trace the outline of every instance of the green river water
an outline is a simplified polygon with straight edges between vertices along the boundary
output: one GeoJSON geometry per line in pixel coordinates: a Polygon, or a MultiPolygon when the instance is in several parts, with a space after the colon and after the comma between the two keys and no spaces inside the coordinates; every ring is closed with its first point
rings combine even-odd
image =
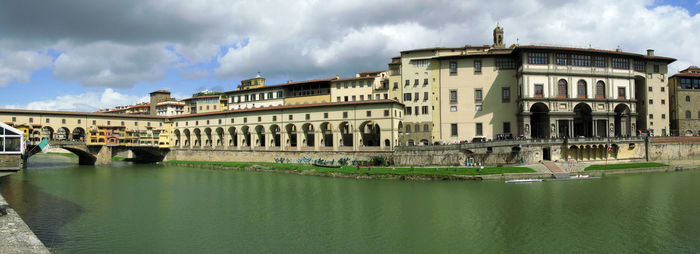
{"type": "Polygon", "coordinates": [[[305,176],[290,174],[217,170],[123,163],[107,167],[78,166],[75,159],[52,155],[42,155],[32,159],[28,169],[0,179],[0,192],[43,242],[56,253],[392,253],[700,253],[700,171],[609,176],[599,180],[508,184],[498,181],[425,181],[363,180],[305,176]]]}

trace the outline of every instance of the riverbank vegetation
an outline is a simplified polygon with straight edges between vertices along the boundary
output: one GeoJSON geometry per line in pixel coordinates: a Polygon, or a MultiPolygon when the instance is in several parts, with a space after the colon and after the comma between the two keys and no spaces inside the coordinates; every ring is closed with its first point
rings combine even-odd
{"type": "MultiPolygon", "coordinates": [[[[607,170],[623,169],[640,168],[662,167],[667,165],[665,164],[653,162],[644,162],[640,163],[632,163],[612,164],[608,164],[607,166],[607,170]]],[[[591,170],[606,170],[606,166],[604,165],[592,165],[585,168],[586,171],[591,170]]]]}
{"type": "Polygon", "coordinates": [[[163,162],[166,164],[201,166],[208,166],[243,170],[252,169],[257,169],[275,171],[295,171],[299,173],[311,173],[321,175],[333,175],[340,174],[344,175],[399,176],[422,176],[429,177],[434,176],[438,177],[449,176],[471,176],[497,174],[512,173],[531,173],[536,171],[530,168],[509,166],[497,167],[484,167],[483,169],[475,167],[390,167],[381,166],[379,167],[367,166],[355,166],[323,167],[310,164],[282,163],[256,162],[220,162],[198,161],[176,161],[163,162]]]}

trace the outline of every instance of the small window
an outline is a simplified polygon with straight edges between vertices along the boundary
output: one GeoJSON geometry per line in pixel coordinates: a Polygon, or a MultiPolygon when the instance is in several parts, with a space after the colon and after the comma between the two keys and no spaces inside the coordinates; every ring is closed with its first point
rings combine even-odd
{"type": "Polygon", "coordinates": [[[474,92],[475,100],[476,101],[482,101],[483,98],[482,89],[478,88],[479,89],[475,89],[475,94],[474,92]]]}
{"type": "Polygon", "coordinates": [[[418,86],[419,84],[419,79],[414,79],[414,86],[418,86]]]}
{"type": "Polygon", "coordinates": [[[510,122],[504,122],[503,125],[503,133],[511,133],[510,122]]]}
{"type": "Polygon", "coordinates": [[[293,115],[290,114],[288,117],[289,120],[293,120],[293,115]]]}
{"type": "Polygon", "coordinates": [[[324,112],[324,119],[327,119],[329,115],[328,112],[324,112]]]}
{"type": "Polygon", "coordinates": [[[482,123],[476,123],[476,135],[478,136],[482,136],[483,134],[483,127],[482,123]]]}
{"type": "Polygon", "coordinates": [[[372,115],[370,110],[368,110],[367,112],[366,110],[366,115],[367,117],[371,117],[372,115]]]}
{"type": "Polygon", "coordinates": [[[481,69],[482,65],[481,64],[481,60],[474,60],[474,72],[477,73],[481,73],[481,69]]]}
{"type": "Polygon", "coordinates": [[[530,52],[532,53],[528,53],[528,64],[549,64],[549,60],[548,55],[547,53],[534,52],[530,52]]]}
{"type": "Polygon", "coordinates": [[[457,129],[458,125],[456,123],[452,123],[451,126],[451,136],[458,136],[458,127],[457,129]]]}
{"type": "Polygon", "coordinates": [[[389,110],[384,110],[384,116],[387,117],[389,116],[390,112],[389,110]]]}
{"type": "Polygon", "coordinates": [[[652,86],[648,87],[648,91],[651,92],[652,92],[652,87],[650,87],[652,86]]]}
{"type": "Polygon", "coordinates": [[[452,75],[456,75],[457,73],[457,62],[453,62],[455,61],[449,63],[450,73],[452,75]]]}
{"type": "Polygon", "coordinates": [[[343,118],[348,118],[348,112],[343,112],[343,118]]]}
{"type": "Polygon", "coordinates": [[[273,122],[277,121],[277,116],[272,116],[272,120],[273,122]]]}
{"type": "Polygon", "coordinates": [[[247,117],[244,117],[243,120],[244,123],[247,123],[247,117]]]}
{"type": "Polygon", "coordinates": [[[92,125],[96,125],[96,120],[93,120],[92,123],[92,125]]]}
{"type": "Polygon", "coordinates": [[[686,111],[685,114],[685,119],[691,119],[691,112],[690,111],[686,111]]]}
{"type": "Polygon", "coordinates": [[[450,90],[449,93],[449,99],[450,103],[457,103],[457,90],[450,90]]]}
{"type": "Polygon", "coordinates": [[[50,119],[48,118],[46,118],[45,122],[48,123],[50,123],[50,119]]]}
{"type": "Polygon", "coordinates": [[[649,99],[649,103],[650,105],[653,104],[653,99],[649,99]]]}
{"type": "Polygon", "coordinates": [[[111,125],[111,121],[107,121],[107,125],[111,125]]]}
{"type": "Polygon", "coordinates": [[[626,91],[625,87],[618,87],[618,99],[626,99],[626,91]]]}
{"type": "Polygon", "coordinates": [[[660,71],[660,66],[658,64],[654,64],[653,67],[653,72],[655,73],[659,73],[660,71]]]}
{"type": "Polygon", "coordinates": [[[665,100],[663,98],[661,101],[661,104],[665,104],[665,100]]]}
{"type": "Polygon", "coordinates": [[[33,118],[29,118],[29,123],[33,123],[33,118]]]}
{"type": "Polygon", "coordinates": [[[661,115],[662,119],[666,119],[666,115],[664,114],[661,115]]]}
{"type": "Polygon", "coordinates": [[[535,84],[534,87],[534,93],[536,98],[542,98],[543,96],[543,84],[535,84]]]}
{"type": "Polygon", "coordinates": [[[690,101],[690,96],[686,96],[685,99],[686,102],[690,102],[691,100],[690,101]]]}
{"type": "Polygon", "coordinates": [[[661,87],[661,92],[665,92],[665,87],[661,87]]]}
{"type": "Polygon", "coordinates": [[[481,104],[477,104],[475,110],[478,111],[482,111],[483,110],[483,106],[481,104]]]}
{"type": "Polygon", "coordinates": [[[457,110],[457,106],[450,106],[450,111],[452,112],[456,112],[457,110]]]}
{"type": "Polygon", "coordinates": [[[261,122],[262,120],[263,119],[259,116],[257,119],[258,122],[261,122]]]}
{"type": "Polygon", "coordinates": [[[419,92],[415,92],[414,95],[414,100],[417,101],[419,100],[419,92]]]}
{"type": "Polygon", "coordinates": [[[424,81],[423,85],[425,86],[429,85],[427,84],[429,83],[427,78],[425,78],[424,81]]]}
{"type": "Polygon", "coordinates": [[[125,122],[123,121],[121,121],[120,124],[121,126],[125,126],[125,122]]]}
{"type": "Polygon", "coordinates": [[[502,102],[506,103],[509,102],[510,102],[510,88],[508,87],[503,87],[502,90],[502,102]]]}
{"type": "Polygon", "coordinates": [[[649,119],[654,119],[654,115],[653,114],[649,114],[649,119]]]}

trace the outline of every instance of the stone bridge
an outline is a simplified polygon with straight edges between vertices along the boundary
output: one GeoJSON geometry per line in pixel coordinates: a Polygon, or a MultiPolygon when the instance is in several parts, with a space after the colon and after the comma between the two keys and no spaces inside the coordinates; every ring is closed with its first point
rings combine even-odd
{"type": "MultiPolygon", "coordinates": [[[[78,156],[80,165],[107,165],[112,163],[112,157],[119,152],[127,151],[131,151],[134,155],[132,159],[133,162],[142,163],[150,163],[162,161],[170,150],[169,148],[160,148],[156,146],[118,146],[96,145],[89,145],[84,142],[74,141],[50,141],[50,147],[61,148],[71,152],[78,156]]],[[[26,161],[28,158],[41,151],[36,144],[27,145],[27,152],[24,156],[24,164],[26,168],[26,161]]]]}

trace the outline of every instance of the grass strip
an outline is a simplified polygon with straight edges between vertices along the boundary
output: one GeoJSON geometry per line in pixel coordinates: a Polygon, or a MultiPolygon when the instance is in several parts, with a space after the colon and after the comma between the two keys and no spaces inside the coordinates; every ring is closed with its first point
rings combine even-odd
{"type": "MultiPolygon", "coordinates": [[[[608,164],[607,167],[608,170],[623,169],[638,168],[642,168],[659,167],[668,166],[665,164],[654,162],[643,162],[641,163],[632,163],[612,164],[608,164]]],[[[586,167],[585,170],[605,170],[607,166],[603,165],[593,165],[586,167]]]]}

